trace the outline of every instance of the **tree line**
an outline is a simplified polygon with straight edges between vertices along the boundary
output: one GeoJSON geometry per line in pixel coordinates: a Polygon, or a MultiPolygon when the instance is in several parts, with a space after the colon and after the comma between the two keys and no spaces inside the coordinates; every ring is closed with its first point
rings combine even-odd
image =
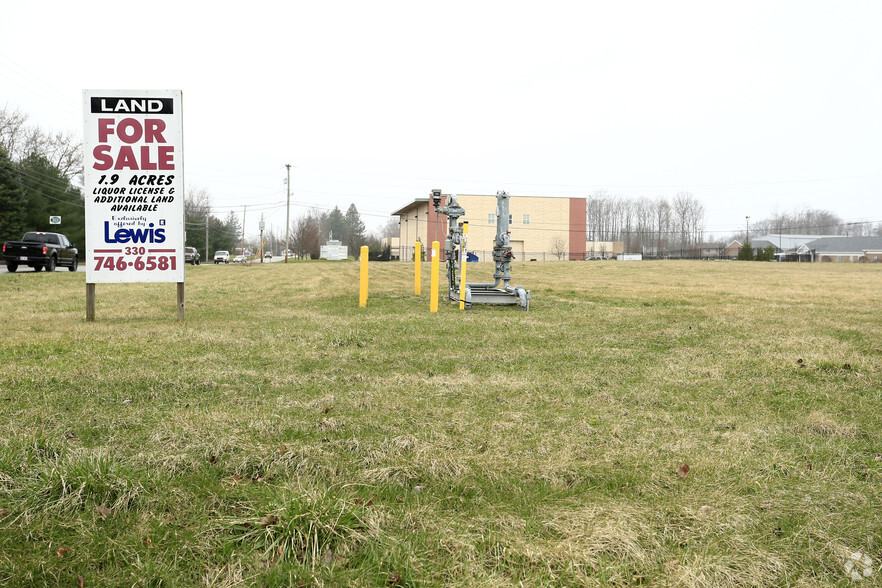
{"type": "Polygon", "coordinates": [[[748,235],[775,234],[829,235],[860,236],[882,235],[882,223],[859,222],[855,223],[845,222],[831,211],[805,208],[784,213],[776,211],[768,218],[750,221],[749,230],[746,220],[744,229],[724,236],[716,236],[705,233],[705,206],[690,193],[681,191],[672,199],[661,197],[653,199],[644,197],[629,198],[619,195],[611,195],[601,191],[587,198],[587,228],[589,241],[617,241],[624,242],[626,252],[643,253],[650,256],[679,252],[697,251],[699,246],[723,248],[734,239],[744,242],[748,235]]]}
{"type": "MultiPolygon", "coordinates": [[[[81,143],[71,134],[47,132],[28,123],[26,114],[6,107],[0,110],[0,240],[15,240],[28,230],[61,231],[81,248],[85,246],[84,200],[81,188],[83,157],[81,143]],[[50,225],[49,216],[61,216],[62,225],[50,225]]],[[[623,241],[627,252],[640,252],[652,256],[693,249],[700,245],[723,247],[730,239],[746,239],[747,228],[728,237],[713,237],[705,233],[705,206],[689,192],[680,192],[672,198],[629,198],[600,191],[587,198],[586,220],[589,241],[623,241]]],[[[293,220],[289,229],[289,247],[294,256],[318,259],[321,246],[332,238],[347,246],[351,255],[356,257],[361,246],[368,245],[373,256],[383,257],[382,238],[398,236],[398,219],[392,219],[369,235],[353,203],[344,214],[337,206],[332,210],[309,209],[293,220]]],[[[185,198],[186,245],[196,247],[208,259],[213,250],[260,250],[261,243],[243,238],[240,218],[231,210],[223,219],[212,214],[210,194],[203,188],[188,189],[185,198]]],[[[832,212],[812,209],[801,209],[787,213],[774,212],[769,218],[754,220],[750,225],[750,234],[818,234],[860,236],[882,234],[882,223],[847,223],[832,212]]],[[[265,232],[264,249],[284,253],[285,230],[265,232]]]]}
{"type": "MultiPolygon", "coordinates": [[[[287,234],[290,256],[303,259],[319,259],[321,246],[332,239],[346,246],[350,256],[358,257],[361,246],[367,245],[374,256],[382,255],[382,237],[398,235],[397,221],[393,219],[374,233],[369,234],[355,205],[351,204],[345,214],[336,206],[331,210],[309,209],[292,221],[287,234]]],[[[249,251],[256,253],[261,250],[284,255],[286,234],[284,227],[264,231],[262,244],[259,237],[244,235],[238,215],[231,210],[223,220],[212,215],[211,196],[207,190],[197,187],[187,190],[185,197],[185,211],[186,245],[195,247],[207,257],[210,253],[219,249],[231,251],[249,251]]]]}
{"type": "Polygon", "coordinates": [[[882,224],[869,222],[849,223],[845,222],[837,215],[829,211],[808,208],[783,213],[776,211],[768,218],[750,222],[750,232],[755,235],[764,234],[820,235],[871,236],[882,234],[882,224]]]}
{"type": "Polygon", "coordinates": [[[0,240],[19,240],[26,231],[62,232],[80,248],[85,248],[85,210],[82,190],[73,183],[82,173],[82,147],[80,142],[70,134],[50,133],[27,123],[27,116],[19,111],[5,108],[0,110],[0,240]],[[61,225],[50,225],[50,216],[61,216],[61,225]]]}
{"type": "Polygon", "coordinates": [[[689,192],[680,192],[672,200],[662,197],[652,199],[645,197],[629,198],[600,191],[587,198],[587,232],[589,241],[623,241],[627,252],[642,252],[648,255],[662,255],[667,251],[694,247],[702,242],[702,233],[705,223],[705,206],[689,192]]]}
{"type": "MultiPolygon", "coordinates": [[[[29,123],[27,115],[18,110],[5,107],[0,110],[0,241],[19,240],[26,231],[62,232],[81,249],[86,247],[85,206],[82,185],[83,157],[81,141],[71,133],[51,133],[29,123]],[[50,224],[50,216],[61,216],[61,225],[50,224]]],[[[318,258],[322,244],[332,237],[348,246],[350,255],[357,255],[361,245],[369,245],[374,254],[381,250],[380,238],[397,234],[397,221],[393,233],[385,226],[376,234],[368,234],[355,206],[351,205],[345,214],[337,207],[329,211],[313,209],[293,220],[290,229],[290,250],[303,258],[318,258]]],[[[203,187],[187,188],[184,204],[185,212],[186,246],[196,247],[207,260],[217,250],[239,251],[243,248],[257,252],[261,245],[254,239],[244,239],[240,218],[232,210],[221,218],[212,213],[211,196],[203,187]]],[[[266,231],[263,249],[284,254],[285,235],[283,227],[281,231],[266,231]]]]}

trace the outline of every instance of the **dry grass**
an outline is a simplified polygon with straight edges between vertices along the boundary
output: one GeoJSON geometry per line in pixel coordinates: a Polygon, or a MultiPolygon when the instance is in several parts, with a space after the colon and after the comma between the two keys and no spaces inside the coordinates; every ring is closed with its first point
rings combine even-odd
{"type": "MultiPolygon", "coordinates": [[[[882,402],[881,271],[878,266],[751,263],[517,263],[515,281],[534,291],[530,312],[480,306],[464,314],[450,303],[428,314],[428,263],[421,298],[412,295],[412,268],[405,264],[372,264],[369,307],[357,308],[357,264],[313,263],[187,268],[187,321],[176,323],[173,285],[98,285],[97,322],[85,323],[83,274],[15,274],[0,279],[6,312],[0,383],[0,584],[91,585],[362,585],[807,586],[852,585],[844,566],[854,552],[870,555],[876,567],[864,585],[882,583],[880,406],[882,402]]],[[[491,268],[478,263],[470,275],[479,281],[491,268]]]]}

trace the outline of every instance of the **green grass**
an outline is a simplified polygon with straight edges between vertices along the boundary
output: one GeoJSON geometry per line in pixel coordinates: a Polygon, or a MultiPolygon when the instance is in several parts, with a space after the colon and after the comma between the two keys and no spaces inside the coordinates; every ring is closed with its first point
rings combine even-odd
{"type": "MultiPolygon", "coordinates": [[[[187,267],[186,321],[177,322],[174,284],[98,284],[95,322],[86,322],[84,274],[23,272],[0,277],[4,313],[0,390],[0,585],[127,586],[511,586],[852,586],[844,565],[855,551],[873,558],[873,572],[861,585],[882,585],[882,305],[882,267],[874,265],[672,262],[517,263],[514,282],[532,290],[531,311],[478,306],[466,313],[442,299],[439,313],[428,313],[428,264],[424,264],[423,296],[414,296],[411,264],[372,264],[369,306],[358,308],[358,264],[316,262],[187,267]]],[[[470,263],[470,279],[488,281],[492,267],[470,263]]]]}

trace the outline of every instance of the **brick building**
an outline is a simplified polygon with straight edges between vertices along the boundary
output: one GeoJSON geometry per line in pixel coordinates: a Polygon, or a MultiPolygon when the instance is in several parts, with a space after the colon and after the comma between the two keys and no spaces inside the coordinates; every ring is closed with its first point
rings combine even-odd
{"type": "MultiPolygon", "coordinates": [[[[562,259],[586,259],[586,198],[520,196],[512,195],[509,202],[511,247],[516,260],[529,260],[548,261],[562,259]]],[[[448,217],[435,212],[429,196],[414,200],[391,214],[400,218],[399,242],[401,260],[412,260],[415,242],[419,240],[424,251],[436,240],[443,246],[448,227],[448,217]]],[[[497,200],[495,195],[479,195],[457,194],[458,203],[467,213],[458,220],[469,221],[468,250],[478,256],[480,261],[490,261],[496,230],[496,210],[497,200]]],[[[443,195],[442,204],[447,202],[448,195],[443,195]]]]}

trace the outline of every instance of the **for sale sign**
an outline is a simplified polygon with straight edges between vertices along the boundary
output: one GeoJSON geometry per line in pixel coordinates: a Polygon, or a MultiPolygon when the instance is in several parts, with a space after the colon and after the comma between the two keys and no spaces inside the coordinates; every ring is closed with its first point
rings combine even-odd
{"type": "Polygon", "coordinates": [[[137,90],[131,91],[107,90],[84,90],[84,158],[87,283],[119,282],[184,282],[184,216],[183,169],[182,96],[180,91],[137,90]]]}

